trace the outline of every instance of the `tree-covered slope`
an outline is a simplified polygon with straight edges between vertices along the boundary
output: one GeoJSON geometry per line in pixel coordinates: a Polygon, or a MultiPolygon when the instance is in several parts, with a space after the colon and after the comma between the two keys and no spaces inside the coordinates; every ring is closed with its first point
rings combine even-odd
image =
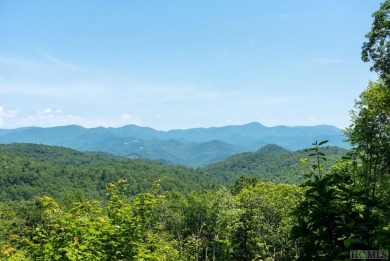
{"type": "Polygon", "coordinates": [[[147,190],[156,179],[161,179],[164,189],[169,190],[189,191],[199,189],[210,184],[198,176],[193,170],[178,166],[170,166],[148,160],[132,159],[123,158],[101,153],[84,153],[61,147],[31,144],[11,144],[7,145],[0,145],[0,201],[20,199],[28,199],[43,195],[49,195],[59,199],[73,195],[84,195],[89,198],[103,198],[106,184],[121,179],[127,180],[129,185],[128,193],[133,195],[147,190]]]}
{"type": "MultiPolygon", "coordinates": [[[[275,145],[268,145],[255,152],[238,154],[220,162],[212,164],[202,168],[194,169],[179,166],[167,165],[154,161],[119,157],[104,153],[81,152],[68,148],[34,144],[5,144],[0,146],[0,201],[32,198],[47,194],[59,199],[71,195],[84,195],[90,198],[103,198],[105,184],[122,179],[127,180],[129,185],[128,194],[133,195],[146,191],[154,180],[160,179],[165,190],[177,190],[185,192],[224,184],[229,185],[236,181],[241,176],[254,176],[263,181],[273,181],[279,183],[297,183],[303,180],[304,170],[300,170],[301,164],[300,159],[308,154],[303,151],[289,151],[275,145]]],[[[324,151],[330,165],[347,151],[334,147],[326,147],[324,151]]],[[[210,144],[218,150],[226,145],[218,141],[214,141],[210,144]]],[[[198,149],[200,154],[205,149],[200,145],[198,149]]],[[[217,154],[211,153],[210,158],[217,154]]]]}
{"type": "MultiPolygon", "coordinates": [[[[208,177],[218,183],[229,184],[241,176],[254,176],[263,181],[270,181],[278,183],[298,183],[304,180],[304,175],[308,171],[301,168],[302,166],[300,159],[307,156],[309,154],[303,150],[295,151],[290,151],[276,145],[270,144],[254,152],[247,152],[235,155],[225,160],[207,166],[201,169],[202,175],[208,177]]],[[[342,157],[347,151],[347,150],[334,147],[325,147],[323,151],[328,159],[327,164],[329,166],[342,157]]]]}

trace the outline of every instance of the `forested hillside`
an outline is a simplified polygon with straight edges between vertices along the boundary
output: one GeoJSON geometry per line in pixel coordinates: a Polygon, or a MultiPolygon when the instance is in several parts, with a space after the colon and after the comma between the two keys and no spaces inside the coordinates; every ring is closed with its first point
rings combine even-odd
{"type": "Polygon", "coordinates": [[[57,199],[82,195],[86,198],[95,199],[105,199],[105,187],[107,183],[123,179],[127,179],[129,187],[127,191],[128,195],[134,195],[146,191],[155,179],[160,179],[166,190],[176,190],[184,192],[200,189],[211,184],[198,176],[194,171],[184,167],[176,166],[170,166],[147,160],[134,160],[101,153],[84,153],[61,147],[31,144],[11,144],[0,146],[0,201],[30,199],[38,196],[49,195],[57,199]]]}
{"type": "MultiPolygon", "coordinates": [[[[0,145],[0,170],[2,174],[0,178],[0,201],[11,200],[29,199],[43,195],[49,195],[57,199],[74,195],[83,195],[87,198],[103,199],[105,194],[105,185],[109,182],[113,182],[122,178],[128,180],[128,195],[134,195],[146,191],[155,179],[160,179],[164,190],[174,190],[186,192],[223,185],[230,185],[241,176],[252,176],[264,181],[270,181],[278,183],[300,183],[304,178],[305,169],[300,168],[301,164],[300,159],[307,154],[303,151],[292,152],[275,145],[268,145],[255,152],[239,154],[219,163],[196,169],[191,169],[179,166],[173,166],[162,163],[146,160],[125,158],[102,153],[87,153],[61,147],[32,144],[14,144],[0,145]]],[[[328,158],[329,165],[333,164],[348,151],[334,147],[328,147],[323,149],[328,158]]]]}
{"type": "MultiPolygon", "coordinates": [[[[304,180],[304,175],[307,171],[307,169],[303,168],[300,159],[306,157],[308,153],[303,150],[297,151],[290,151],[276,145],[267,145],[255,152],[248,152],[235,155],[223,161],[211,164],[201,169],[205,176],[212,177],[212,180],[224,184],[229,184],[235,181],[241,176],[252,176],[264,181],[271,181],[277,183],[287,183],[298,184],[304,180]]],[[[347,150],[336,147],[324,147],[322,151],[327,156],[327,163],[323,166],[328,168],[334,164],[343,156],[347,153],[347,150]]]]}

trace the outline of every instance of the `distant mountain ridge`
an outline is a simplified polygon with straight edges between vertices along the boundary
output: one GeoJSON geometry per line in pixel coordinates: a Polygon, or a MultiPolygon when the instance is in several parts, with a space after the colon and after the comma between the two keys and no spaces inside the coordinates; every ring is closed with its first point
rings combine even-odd
{"type": "Polygon", "coordinates": [[[0,143],[32,143],[61,146],[67,147],[82,151],[100,151],[122,156],[137,158],[144,158],[167,161],[188,166],[200,166],[219,161],[237,153],[256,150],[268,144],[275,144],[289,150],[296,150],[309,147],[314,140],[329,140],[329,145],[348,149],[348,144],[344,142],[345,137],[341,134],[341,130],[333,126],[327,125],[290,127],[286,126],[267,127],[257,122],[253,122],[243,125],[234,125],[221,127],[199,128],[180,130],[159,131],[152,128],[129,125],[117,128],[108,127],[86,128],[75,125],[62,126],[46,128],[38,127],[33,127],[13,129],[0,129],[0,143]]]}

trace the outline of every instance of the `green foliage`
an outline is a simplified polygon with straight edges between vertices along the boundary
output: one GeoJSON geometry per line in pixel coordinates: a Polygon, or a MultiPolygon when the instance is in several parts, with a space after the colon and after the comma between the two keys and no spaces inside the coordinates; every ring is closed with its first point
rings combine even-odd
{"type": "MultiPolygon", "coordinates": [[[[306,176],[307,180],[301,185],[305,190],[304,199],[296,209],[295,214],[297,221],[292,230],[292,235],[293,239],[297,240],[299,248],[299,260],[333,260],[339,258],[344,249],[344,239],[351,237],[344,225],[351,221],[350,215],[356,217],[351,200],[347,186],[353,186],[351,177],[337,173],[324,173],[322,165],[326,158],[324,153],[320,150],[320,146],[326,143],[326,141],[318,143],[316,140],[311,149],[306,150],[311,153],[307,156],[315,157],[317,163],[310,166],[310,171],[306,176]]],[[[304,159],[302,163],[307,163],[304,159]]]]}
{"type": "Polygon", "coordinates": [[[73,209],[68,213],[61,210],[59,206],[52,198],[45,197],[40,198],[43,211],[43,216],[45,222],[37,226],[32,232],[32,237],[26,240],[26,247],[30,257],[35,260],[102,260],[104,256],[104,240],[110,228],[108,221],[103,215],[99,202],[88,202],[76,203],[73,209]]]}
{"type": "Polygon", "coordinates": [[[386,166],[390,164],[390,155],[387,153],[390,146],[390,95],[390,89],[385,84],[376,82],[370,82],[368,87],[360,96],[360,100],[355,102],[355,110],[351,111],[352,124],[346,131],[350,142],[360,151],[366,154],[366,157],[368,157],[375,154],[379,161],[378,164],[386,166]]]}
{"type": "Polygon", "coordinates": [[[259,182],[259,179],[255,177],[240,176],[230,188],[233,195],[236,195],[240,193],[244,188],[253,187],[259,182]]]}
{"type": "MultiPolygon", "coordinates": [[[[194,170],[178,166],[169,166],[146,160],[122,158],[100,153],[84,153],[65,148],[33,144],[12,144],[8,145],[0,145],[0,202],[11,200],[26,200],[45,195],[49,195],[64,206],[70,205],[66,202],[82,201],[94,199],[105,200],[105,184],[122,178],[128,180],[128,188],[125,193],[130,196],[147,191],[150,183],[159,178],[165,191],[175,190],[187,193],[191,191],[198,191],[203,188],[218,188],[221,184],[230,185],[241,176],[252,176],[265,181],[296,183],[303,179],[304,172],[299,170],[299,159],[304,152],[291,152],[274,145],[267,146],[255,153],[247,153],[235,156],[226,161],[203,168],[194,170]]],[[[345,150],[331,147],[327,149],[332,156],[329,161],[329,165],[334,162],[333,158],[341,157],[345,150]]]]}
{"type": "Polygon", "coordinates": [[[372,179],[367,180],[366,158],[362,158],[358,161],[354,161],[353,157],[356,153],[352,153],[333,166],[330,171],[324,172],[322,166],[327,157],[320,149],[321,143],[315,142],[313,148],[307,150],[316,158],[317,164],[311,166],[307,179],[302,185],[305,190],[304,199],[295,210],[297,221],[292,230],[292,238],[297,240],[299,248],[298,260],[346,260],[349,256],[349,251],[359,249],[380,249],[388,247],[388,223],[389,208],[382,203],[388,202],[388,196],[372,193],[379,189],[382,187],[372,179]]]}
{"type": "MultiPolygon", "coordinates": [[[[244,188],[234,197],[226,187],[215,191],[193,192],[186,195],[178,192],[162,193],[159,179],[155,182],[150,190],[131,198],[125,196],[129,184],[122,179],[117,182],[107,184],[108,199],[106,204],[96,201],[74,202],[72,208],[66,210],[50,197],[42,196],[35,203],[35,211],[39,214],[32,225],[22,230],[13,230],[3,239],[0,260],[154,260],[158,261],[169,260],[251,260],[255,258],[271,258],[279,260],[290,260],[294,252],[290,248],[294,245],[288,238],[288,232],[294,221],[290,213],[300,200],[302,191],[295,185],[264,183],[259,182],[252,186],[244,188]],[[239,241],[243,236],[247,239],[243,242],[239,241]],[[249,252],[241,252],[244,248],[249,252]]],[[[21,216],[9,215],[22,224],[24,220],[21,216]]],[[[13,224],[0,222],[5,230],[13,224]]]]}
{"type": "Polygon", "coordinates": [[[364,219],[367,224],[367,233],[361,237],[365,244],[374,248],[383,247],[389,247],[389,240],[385,239],[389,234],[388,229],[390,222],[390,200],[389,196],[390,190],[390,155],[389,151],[390,147],[390,88],[382,82],[375,83],[371,82],[368,87],[360,96],[360,100],[356,101],[355,110],[351,112],[352,116],[352,125],[345,131],[354,147],[354,156],[361,164],[359,170],[355,175],[361,186],[364,193],[359,197],[364,209],[363,214],[364,219]]]}
{"type": "Polygon", "coordinates": [[[295,254],[294,242],[289,239],[290,230],[295,221],[294,217],[291,215],[292,211],[301,200],[302,189],[294,185],[266,183],[258,182],[255,187],[244,188],[237,196],[238,205],[241,210],[240,221],[240,228],[236,230],[233,239],[234,249],[233,254],[234,260],[266,260],[267,258],[271,260],[292,260],[295,254]]]}
{"type": "Polygon", "coordinates": [[[373,20],[371,31],[365,37],[369,40],[363,44],[362,51],[362,60],[365,62],[372,62],[373,64],[370,71],[374,71],[378,73],[380,78],[389,86],[390,82],[390,15],[390,0],[385,0],[380,6],[379,10],[378,10],[373,14],[374,22],[373,20]]]}
{"type": "MultiPolygon", "coordinates": [[[[201,169],[201,175],[207,177],[211,180],[222,184],[229,185],[241,176],[251,177],[255,177],[260,180],[265,181],[269,181],[277,183],[301,183],[304,179],[305,171],[300,168],[301,165],[300,158],[306,157],[306,153],[304,150],[298,151],[289,151],[276,145],[268,145],[255,152],[239,154],[231,157],[226,160],[213,164],[201,169]]],[[[339,159],[347,153],[347,150],[334,147],[324,147],[324,153],[328,154],[328,159],[324,166],[324,167],[329,168],[339,159]]],[[[316,162],[312,162],[312,164],[316,164],[316,162]]]]}
{"type": "Polygon", "coordinates": [[[184,167],[163,165],[159,163],[146,160],[135,160],[99,153],[83,153],[73,150],[59,147],[31,144],[12,144],[8,145],[0,145],[0,202],[11,200],[28,200],[39,196],[48,195],[62,202],[77,201],[88,199],[105,199],[105,184],[123,178],[128,180],[129,187],[126,195],[134,195],[147,191],[153,181],[159,178],[167,191],[174,189],[185,192],[202,188],[209,185],[208,181],[199,177],[195,171],[184,167]]]}
{"type": "Polygon", "coordinates": [[[26,258],[26,260],[150,260],[178,260],[178,252],[175,248],[176,244],[162,231],[160,224],[154,221],[156,207],[163,200],[152,191],[141,194],[129,201],[125,195],[126,182],[120,179],[117,184],[111,183],[107,186],[109,197],[107,206],[102,206],[100,202],[96,201],[76,202],[71,210],[65,212],[51,197],[40,197],[39,202],[43,221],[37,224],[35,228],[30,228],[28,232],[21,235],[22,243],[17,250],[9,245],[5,245],[1,253],[4,259],[26,258]]]}
{"type": "Polygon", "coordinates": [[[251,260],[255,258],[275,258],[279,260],[290,260],[294,251],[290,249],[294,242],[289,240],[289,232],[294,220],[290,213],[300,201],[302,190],[295,185],[277,184],[257,182],[244,188],[235,196],[226,188],[222,188],[217,191],[207,191],[200,193],[191,193],[187,195],[182,195],[172,191],[166,195],[165,204],[160,207],[160,216],[164,222],[170,234],[174,236],[180,247],[180,255],[183,260],[251,260]]]}

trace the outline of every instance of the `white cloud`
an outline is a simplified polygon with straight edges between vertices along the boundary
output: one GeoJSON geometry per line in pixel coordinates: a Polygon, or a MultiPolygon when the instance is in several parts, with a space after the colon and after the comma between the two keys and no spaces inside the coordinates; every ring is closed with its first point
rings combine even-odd
{"type": "Polygon", "coordinates": [[[15,117],[18,115],[18,111],[14,110],[8,110],[8,111],[4,109],[4,108],[0,106],[0,126],[2,126],[6,123],[8,119],[15,117]]]}
{"type": "Polygon", "coordinates": [[[47,108],[47,109],[40,111],[39,111],[35,114],[40,115],[44,115],[51,114],[52,113],[52,109],[51,108],[47,108]]]}
{"type": "Polygon", "coordinates": [[[133,124],[139,125],[141,122],[141,120],[139,116],[138,115],[122,114],[120,117],[120,126],[126,125],[133,124]]]}

